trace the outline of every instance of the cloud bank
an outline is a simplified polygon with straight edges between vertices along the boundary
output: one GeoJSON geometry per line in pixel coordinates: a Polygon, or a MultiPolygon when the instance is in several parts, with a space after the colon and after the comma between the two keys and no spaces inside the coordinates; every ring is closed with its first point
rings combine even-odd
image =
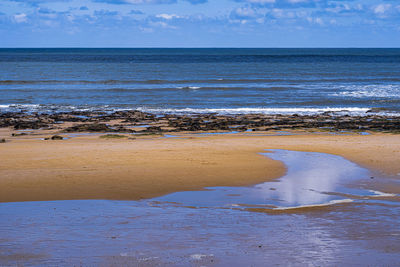
{"type": "Polygon", "coordinates": [[[70,0],[3,0],[0,4],[0,34],[7,37],[0,40],[0,47],[15,46],[168,46],[255,46],[268,47],[281,46],[285,47],[302,46],[318,47],[333,46],[370,46],[399,47],[400,41],[400,14],[400,2],[387,0],[217,0],[88,0],[84,1],[70,0]]]}

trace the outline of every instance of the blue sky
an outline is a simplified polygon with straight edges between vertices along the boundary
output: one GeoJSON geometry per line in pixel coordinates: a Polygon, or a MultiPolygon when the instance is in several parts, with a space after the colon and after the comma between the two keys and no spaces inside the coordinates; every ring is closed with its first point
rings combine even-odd
{"type": "Polygon", "coordinates": [[[400,47],[400,1],[395,0],[215,0],[42,0],[0,0],[0,47],[400,47]]]}

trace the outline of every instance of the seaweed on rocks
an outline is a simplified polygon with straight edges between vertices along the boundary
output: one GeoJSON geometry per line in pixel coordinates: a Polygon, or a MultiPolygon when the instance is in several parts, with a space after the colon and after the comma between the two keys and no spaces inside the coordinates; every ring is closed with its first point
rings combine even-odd
{"type": "Polygon", "coordinates": [[[114,130],[105,124],[99,123],[94,123],[90,124],[81,124],[69,127],[65,129],[64,128],[64,132],[113,132],[114,130]]]}
{"type": "Polygon", "coordinates": [[[364,116],[358,116],[340,115],[332,113],[325,113],[313,115],[260,114],[228,115],[206,114],[197,114],[189,115],[171,114],[157,115],[133,110],[131,111],[119,111],[112,113],[107,113],[99,111],[90,111],[68,112],[52,114],[32,114],[20,112],[0,113],[0,127],[11,127],[17,130],[63,128],[64,123],[73,122],[78,124],[64,128],[63,132],[108,132],[135,133],[136,131],[128,128],[134,125],[149,125],[139,132],[142,133],[154,133],[187,131],[191,132],[202,131],[228,131],[234,129],[238,131],[255,130],[276,130],[317,129],[335,131],[362,131],[389,132],[396,133],[400,132],[400,116],[389,116],[368,113],[364,116]],[[111,126],[107,124],[112,120],[111,126]]]}

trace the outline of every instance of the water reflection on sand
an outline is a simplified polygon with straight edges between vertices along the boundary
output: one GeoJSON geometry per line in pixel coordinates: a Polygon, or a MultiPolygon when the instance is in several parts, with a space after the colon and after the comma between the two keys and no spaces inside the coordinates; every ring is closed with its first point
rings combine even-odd
{"type": "Polygon", "coordinates": [[[262,153],[273,159],[283,161],[287,167],[287,173],[279,179],[271,182],[267,182],[251,187],[217,187],[209,188],[205,191],[185,192],[179,192],[158,198],[154,201],[170,203],[172,202],[188,206],[201,207],[252,207],[276,209],[295,208],[326,205],[351,202],[355,199],[366,198],[371,198],[383,194],[380,192],[351,186],[352,182],[369,179],[369,171],[341,157],[322,153],[308,152],[301,152],[282,150],[270,150],[269,153],[262,153]]]}
{"type": "Polygon", "coordinates": [[[369,178],[367,170],[359,167],[355,164],[337,156],[318,153],[311,153],[279,150],[274,153],[265,154],[274,159],[283,161],[288,169],[287,173],[284,177],[280,178],[278,183],[275,183],[274,190],[271,191],[271,183],[265,183],[255,187],[261,190],[260,195],[269,196],[265,198],[274,198],[282,200],[281,206],[289,206],[293,207],[328,203],[333,200],[343,199],[337,196],[324,194],[328,192],[337,192],[370,195],[370,192],[366,191],[362,192],[346,188],[345,185],[357,179],[369,178]]]}
{"type": "Polygon", "coordinates": [[[287,175],[277,180],[252,187],[225,187],[193,192],[181,192],[150,200],[137,201],[81,200],[9,203],[0,203],[0,266],[130,266],[240,266],[293,265],[297,266],[382,265],[393,266],[400,265],[400,211],[399,196],[369,191],[371,183],[365,183],[366,187],[359,186],[361,181],[369,179],[368,171],[340,157],[325,154],[275,150],[265,153],[270,157],[284,162],[288,167],[287,175]],[[300,207],[339,202],[350,198],[354,202],[323,206],[317,209],[300,207]]]}

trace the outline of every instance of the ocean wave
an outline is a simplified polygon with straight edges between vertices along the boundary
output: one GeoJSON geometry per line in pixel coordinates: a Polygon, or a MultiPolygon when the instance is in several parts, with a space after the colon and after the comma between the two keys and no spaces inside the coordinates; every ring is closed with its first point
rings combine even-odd
{"type": "Polygon", "coordinates": [[[226,115],[233,114],[318,114],[326,112],[330,112],[350,114],[367,114],[365,113],[371,109],[369,108],[346,107],[340,108],[279,108],[261,108],[263,107],[255,108],[180,108],[152,108],[140,107],[137,109],[144,112],[157,113],[186,114],[192,114],[201,113],[205,114],[210,113],[214,113],[226,115]]]}
{"type": "Polygon", "coordinates": [[[184,51],[177,53],[164,52],[143,54],[132,51],[132,54],[124,53],[112,53],[104,52],[94,53],[80,52],[64,53],[65,52],[56,53],[51,52],[35,53],[29,52],[8,54],[4,52],[0,58],[0,62],[53,62],[76,63],[80,62],[85,63],[97,63],[116,64],[121,63],[140,64],[144,63],[157,64],[169,64],[218,63],[237,63],[241,64],[248,63],[321,63],[371,63],[375,64],[380,63],[399,63],[400,57],[397,52],[387,53],[368,51],[364,53],[352,54],[345,52],[322,53],[318,52],[293,52],[278,54],[274,52],[256,51],[252,52],[246,51],[240,52],[229,50],[223,52],[219,51],[205,52],[195,52],[193,53],[184,51]]]}
{"type": "Polygon", "coordinates": [[[77,84],[103,84],[107,85],[120,84],[145,84],[149,85],[166,84],[197,84],[195,83],[210,84],[241,83],[254,83],[277,82],[284,82],[286,81],[291,82],[291,80],[281,79],[201,79],[179,80],[162,80],[158,79],[148,80],[115,80],[111,79],[109,80],[0,80],[0,85],[19,85],[30,84],[34,85],[47,84],[68,84],[72,85],[77,84]]]}
{"type": "Polygon", "coordinates": [[[27,84],[31,85],[52,84],[50,85],[63,84],[71,85],[80,84],[103,84],[107,85],[120,84],[159,84],[168,83],[171,81],[155,80],[149,80],[145,81],[137,80],[0,80],[0,85],[22,85],[27,84]]]}
{"type": "MultiPolygon", "coordinates": [[[[160,108],[126,105],[67,105],[45,104],[0,104],[0,112],[23,112],[54,113],[60,112],[83,111],[109,112],[134,110],[156,114],[189,114],[211,114],[230,115],[253,114],[279,114],[288,115],[292,114],[307,115],[320,114],[328,112],[340,115],[362,116],[367,115],[372,115],[377,113],[371,112],[371,108],[351,107],[345,107],[303,108],[277,108],[255,107],[227,108],[160,108]]],[[[388,110],[384,112],[380,111],[378,115],[395,116],[400,116],[400,113],[388,110]]]]}
{"type": "Polygon", "coordinates": [[[118,84],[143,84],[147,85],[168,84],[262,84],[285,83],[293,84],[316,83],[352,83],[367,82],[371,83],[375,82],[400,82],[399,78],[386,77],[372,78],[355,78],[351,77],[341,78],[314,78],[306,79],[298,77],[290,77],[286,78],[227,78],[205,79],[167,79],[169,80],[161,79],[140,80],[130,79],[85,80],[0,80],[0,85],[33,85],[50,84],[54,85],[59,84],[70,85],[89,84],[111,85],[118,84]]]}
{"type": "Polygon", "coordinates": [[[359,98],[400,98],[400,85],[365,85],[361,86],[357,85],[351,86],[339,86],[338,89],[344,91],[332,94],[330,96],[350,97],[359,98]]]}
{"type": "Polygon", "coordinates": [[[178,89],[185,89],[196,90],[201,88],[202,87],[194,86],[188,86],[184,87],[178,87],[178,89]]]}
{"type": "Polygon", "coordinates": [[[29,109],[37,108],[41,106],[42,105],[36,104],[0,104],[0,109],[10,109],[14,108],[29,109]]]}

